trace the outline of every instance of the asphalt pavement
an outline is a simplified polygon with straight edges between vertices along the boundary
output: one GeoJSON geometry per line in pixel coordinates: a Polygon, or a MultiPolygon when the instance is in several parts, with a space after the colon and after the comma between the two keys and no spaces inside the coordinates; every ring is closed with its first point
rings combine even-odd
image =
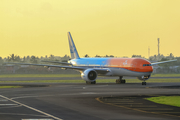
{"type": "MultiPolygon", "coordinates": [[[[109,83],[111,84],[104,83],[100,83],[93,85],[87,85],[84,83],[78,83],[72,84],[72,83],[44,84],[38,83],[24,84],[23,82],[23,88],[0,89],[0,120],[34,120],[40,119],[49,120],[81,120],[180,120],[180,109],[177,107],[173,107],[165,105],[161,105],[150,102],[143,99],[152,96],[167,95],[180,95],[180,89],[176,86],[180,86],[180,83],[147,83],[146,87],[138,83],[131,83],[121,84],[109,83]]],[[[12,85],[20,85],[14,83],[12,85]]]]}

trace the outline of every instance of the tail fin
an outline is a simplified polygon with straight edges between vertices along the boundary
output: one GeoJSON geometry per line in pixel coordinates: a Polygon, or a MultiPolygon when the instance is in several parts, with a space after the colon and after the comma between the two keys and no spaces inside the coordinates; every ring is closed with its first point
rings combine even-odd
{"type": "Polygon", "coordinates": [[[79,59],[80,58],[78,54],[77,50],[74,43],[70,32],[68,32],[68,36],[69,44],[70,49],[71,59],[79,59]]]}

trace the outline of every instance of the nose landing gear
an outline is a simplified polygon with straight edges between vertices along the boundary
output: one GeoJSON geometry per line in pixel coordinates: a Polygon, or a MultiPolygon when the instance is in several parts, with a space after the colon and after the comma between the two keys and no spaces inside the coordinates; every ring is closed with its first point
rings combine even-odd
{"type": "Polygon", "coordinates": [[[142,81],[142,85],[146,85],[146,84],[145,80],[143,83],[142,81]]]}
{"type": "Polygon", "coordinates": [[[121,79],[123,78],[123,76],[119,76],[119,79],[116,79],[116,84],[124,84],[126,82],[125,79],[121,79]]]}

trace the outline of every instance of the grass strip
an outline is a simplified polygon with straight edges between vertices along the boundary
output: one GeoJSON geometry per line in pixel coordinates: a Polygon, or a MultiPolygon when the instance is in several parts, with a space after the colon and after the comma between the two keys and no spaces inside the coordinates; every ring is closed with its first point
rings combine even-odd
{"type": "Polygon", "coordinates": [[[180,77],[180,74],[152,74],[151,77],[180,77]]]}
{"type": "Polygon", "coordinates": [[[80,75],[78,74],[2,74],[1,76],[0,74],[0,78],[10,78],[23,77],[80,77],[80,75]]]}
{"type": "Polygon", "coordinates": [[[0,86],[0,90],[2,88],[22,88],[24,86],[0,86]]]}
{"type": "MultiPolygon", "coordinates": [[[[19,77],[80,77],[80,74],[2,74],[1,73],[0,78],[11,78],[14,77],[12,78],[19,77]]],[[[180,74],[152,74],[151,77],[180,77],[180,74]]]]}
{"type": "MultiPolygon", "coordinates": [[[[0,81],[0,83],[85,83],[85,81],[83,80],[20,80],[16,81],[0,81]]],[[[178,79],[151,79],[146,82],[150,83],[161,83],[176,82],[180,82],[180,78],[176,78],[178,79]]],[[[96,82],[99,83],[115,83],[115,79],[97,79],[96,82]]],[[[128,79],[127,78],[126,83],[140,83],[143,82],[137,79],[128,79]]]]}
{"type": "Polygon", "coordinates": [[[169,105],[173,106],[180,107],[180,96],[161,96],[157,97],[145,98],[146,99],[153,102],[161,104],[169,105]]]}

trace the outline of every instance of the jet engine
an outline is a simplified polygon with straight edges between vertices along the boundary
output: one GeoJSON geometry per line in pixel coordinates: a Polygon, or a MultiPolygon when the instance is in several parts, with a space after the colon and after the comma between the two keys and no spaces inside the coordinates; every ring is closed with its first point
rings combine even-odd
{"type": "Polygon", "coordinates": [[[81,73],[81,78],[86,81],[89,82],[94,82],[96,80],[97,76],[97,72],[95,70],[91,69],[89,69],[85,70],[85,71],[81,73]]]}
{"type": "Polygon", "coordinates": [[[137,79],[142,80],[144,81],[149,79],[151,75],[149,75],[145,76],[137,77],[137,79]]]}

